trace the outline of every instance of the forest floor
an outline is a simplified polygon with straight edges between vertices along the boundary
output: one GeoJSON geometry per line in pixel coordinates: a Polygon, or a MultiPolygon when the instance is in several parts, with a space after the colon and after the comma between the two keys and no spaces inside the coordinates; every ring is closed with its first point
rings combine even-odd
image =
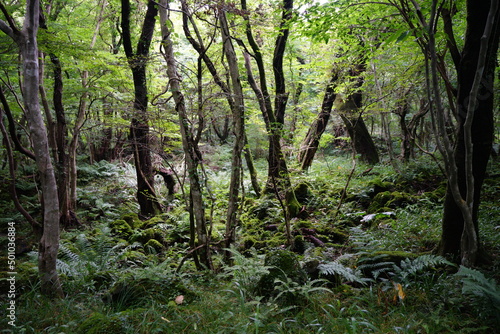
{"type": "MultiPolygon", "coordinates": [[[[220,245],[225,233],[224,221],[229,179],[229,167],[220,162],[229,160],[222,156],[205,163],[206,218],[210,222],[213,270],[197,270],[189,255],[190,221],[185,199],[186,190],[179,186],[175,198],[168,198],[166,187],[159,182],[156,188],[166,212],[144,222],[136,216],[134,168],[125,163],[79,164],[78,216],[82,226],[62,231],[58,267],[66,298],[53,301],[39,294],[36,243],[7,198],[1,198],[0,206],[11,213],[2,218],[2,224],[17,221],[16,243],[20,246],[16,260],[16,328],[8,325],[7,295],[2,292],[0,333],[76,333],[415,333],[495,333],[500,327],[500,208],[498,204],[500,189],[500,161],[491,161],[483,190],[479,230],[486,255],[480,267],[473,269],[460,267],[434,254],[439,241],[445,180],[433,160],[423,158],[407,164],[399,162],[381,164],[371,167],[358,164],[355,169],[349,157],[320,156],[306,174],[292,169],[292,178],[302,209],[298,217],[291,220],[293,248],[288,250],[283,210],[274,196],[256,198],[246,177],[236,244],[229,250],[233,256],[233,266],[224,264],[224,250],[220,245]]],[[[30,178],[17,185],[23,188],[25,200],[35,193],[30,178]]],[[[266,171],[265,161],[257,161],[263,179],[266,171]]],[[[5,275],[1,281],[2,291],[8,291],[5,275]]],[[[7,241],[2,238],[1,247],[7,249],[7,241]]]]}

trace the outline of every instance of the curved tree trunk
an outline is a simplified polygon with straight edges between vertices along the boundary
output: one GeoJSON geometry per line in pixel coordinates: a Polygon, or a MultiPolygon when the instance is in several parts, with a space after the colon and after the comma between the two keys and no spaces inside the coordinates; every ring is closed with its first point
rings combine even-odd
{"type": "Polygon", "coordinates": [[[319,146],[320,139],[326,128],[331,115],[332,108],[336,97],[334,90],[335,86],[334,85],[338,79],[338,75],[337,71],[332,71],[332,77],[326,88],[320,112],[315,120],[311,125],[305,138],[301,146],[298,158],[301,165],[301,169],[305,171],[308,170],[312,163],[317,150],[319,146]]]}
{"type": "MultiPolygon", "coordinates": [[[[286,203],[287,215],[292,218],[298,214],[300,207],[299,203],[292,188],[289,174],[285,157],[282,151],[281,142],[287,101],[289,95],[286,91],[284,74],[283,69],[283,57],[289,33],[289,21],[292,16],[293,0],[283,0],[283,8],[281,21],[278,36],[276,40],[272,63],[275,82],[275,88],[274,111],[272,105],[267,83],[266,75],[262,53],[253,36],[252,29],[248,15],[243,14],[246,22],[246,33],[248,41],[254,53],[253,56],[257,64],[260,86],[258,87],[252,73],[248,55],[246,55],[245,63],[247,70],[247,76],[250,85],[257,97],[262,114],[265,122],[269,140],[268,157],[268,176],[265,188],[265,192],[275,193],[279,196],[283,197],[286,203]]],[[[246,0],[242,0],[241,3],[243,11],[247,11],[247,7],[246,0]]]]}
{"type": "Polygon", "coordinates": [[[168,10],[169,4],[168,0],[161,0],[160,15],[162,38],[163,55],[167,64],[167,74],[170,80],[171,90],[175,103],[179,118],[183,147],[186,157],[186,161],[190,184],[190,199],[192,207],[192,213],[191,218],[194,222],[197,237],[196,252],[200,259],[202,264],[209,269],[214,268],[211,262],[210,249],[210,237],[207,231],[207,225],[206,221],[202,190],[199,178],[198,168],[201,157],[192,133],[189,128],[189,123],[186,111],[184,96],[181,89],[180,80],[177,70],[177,66],[174,54],[173,43],[170,36],[171,32],[169,28],[170,24],[168,10]]]}
{"type": "MultiPolygon", "coordinates": [[[[46,127],[42,117],[38,92],[39,88],[39,67],[37,34],[39,26],[40,5],[38,0],[27,0],[25,17],[22,30],[17,29],[12,18],[8,16],[9,25],[0,19],[0,29],[12,38],[19,47],[23,64],[22,72],[23,76],[23,95],[36,162],[40,180],[43,199],[43,233],[39,245],[38,267],[41,280],[41,292],[50,296],[62,297],[63,293],[56,267],[56,263],[59,246],[59,205],[57,187],[54,169],[52,164],[46,127]]],[[[3,7],[2,12],[6,13],[3,7]]]]}
{"type": "MultiPolygon", "coordinates": [[[[235,138],[233,148],[231,168],[231,175],[226,225],[226,240],[225,247],[229,248],[235,240],[235,231],[237,224],[237,219],[238,203],[240,203],[239,195],[240,183],[242,168],[242,153],[245,143],[246,138],[245,133],[245,124],[244,120],[245,114],[245,108],[243,92],[241,83],[236,54],[232,43],[228,24],[225,12],[222,8],[219,12],[219,17],[221,25],[221,31],[223,42],[223,49],[228,63],[231,81],[232,95],[234,100],[233,121],[233,130],[235,138]]],[[[226,251],[226,259],[230,260],[230,253],[226,251]]]]}
{"type": "MultiPolygon", "coordinates": [[[[493,86],[495,66],[499,40],[499,22],[500,16],[498,6],[495,13],[490,12],[491,1],[469,1],[467,3],[467,27],[465,43],[458,69],[458,94],[457,98],[459,129],[454,155],[457,172],[457,180],[462,198],[466,198],[470,190],[467,179],[473,177],[472,221],[477,237],[477,243],[479,246],[478,225],[478,215],[481,191],[492,146],[494,134],[493,110],[494,92],[493,86]],[[466,164],[467,152],[466,123],[467,115],[473,111],[473,119],[471,124],[470,133],[472,148],[472,176],[467,176],[466,164]],[[479,89],[477,96],[475,109],[469,110],[469,101],[473,95],[473,84],[475,80],[479,80],[479,89]],[[485,34],[487,18],[490,14],[494,15],[490,35],[485,34]],[[484,70],[480,78],[475,78],[479,70],[484,70]],[[484,56],[484,68],[481,69],[480,62],[484,56]],[[484,41],[485,49],[480,45],[484,41]]],[[[442,254],[462,255],[462,262],[464,262],[464,253],[469,253],[462,243],[465,227],[463,214],[458,206],[449,185],[445,199],[440,250],[442,254]]]]}
{"type": "MultiPolygon", "coordinates": [[[[362,108],[362,92],[357,90],[346,98],[337,109],[345,125],[351,139],[353,148],[356,154],[359,154],[361,160],[369,164],[377,164],[379,160],[377,149],[362,117],[361,106],[362,108]]],[[[366,68],[365,59],[361,56],[361,60],[350,69],[350,76],[357,78],[353,88],[356,89],[360,88],[364,82],[362,75],[366,68]]]]}

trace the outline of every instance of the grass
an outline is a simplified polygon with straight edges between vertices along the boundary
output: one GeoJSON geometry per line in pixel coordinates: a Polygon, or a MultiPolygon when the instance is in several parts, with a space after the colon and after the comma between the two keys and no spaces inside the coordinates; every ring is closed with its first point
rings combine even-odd
{"type": "MultiPolygon", "coordinates": [[[[164,218],[164,236],[168,243],[167,248],[157,253],[147,252],[141,243],[130,243],[111,233],[107,223],[129,212],[134,207],[129,190],[118,196],[121,176],[125,178],[126,189],[130,189],[128,174],[134,171],[129,168],[117,168],[113,175],[106,175],[111,182],[104,182],[102,177],[103,166],[97,166],[97,172],[87,165],[85,172],[88,177],[80,192],[85,208],[79,213],[91,218],[85,229],[63,232],[60,271],[67,297],[59,300],[50,300],[41,295],[33,274],[21,273],[19,280],[23,290],[16,302],[18,333],[328,333],[492,333],[499,323],[499,316],[490,310],[498,306],[495,300],[500,294],[495,280],[500,278],[500,242],[497,223],[500,216],[496,198],[497,184],[492,182],[487,183],[480,218],[480,234],[485,246],[493,255],[492,265],[481,271],[455,274],[456,269],[435,263],[426,267],[421,261],[387,262],[387,270],[375,281],[369,271],[362,271],[363,259],[388,251],[402,251],[418,254],[430,254],[439,240],[442,202],[434,196],[432,201],[422,193],[434,191],[440,184],[437,170],[426,160],[402,167],[398,173],[389,165],[380,164],[369,171],[368,166],[358,165],[348,188],[348,196],[337,214],[336,210],[353,164],[349,158],[325,158],[315,163],[306,175],[292,171],[294,183],[306,182],[310,185],[306,207],[310,216],[294,221],[297,232],[301,228],[317,229],[317,236],[325,241],[325,247],[315,247],[309,242],[305,243],[306,252],[298,257],[302,264],[315,259],[327,267],[332,260],[346,259],[330,271],[335,277],[335,268],[357,268],[363,279],[358,282],[345,275],[329,281],[311,279],[302,286],[286,279],[276,283],[278,292],[272,297],[259,296],[255,287],[267,270],[264,266],[264,255],[269,248],[247,249],[238,241],[233,250],[234,266],[228,268],[223,264],[221,249],[214,248],[215,272],[197,272],[189,258],[178,273],[180,261],[189,247],[183,237],[187,221],[182,199],[164,218]],[[379,182],[388,182],[394,190],[415,193],[415,202],[392,208],[391,216],[382,216],[369,223],[361,221],[366,214],[364,200],[379,182]],[[349,238],[339,244],[327,239],[334,237],[333,230],[348,234],[349,238]],[[284,303],[277,297],[282,293],[293,296],[292,303],[284,303]],[[475,282],[483,282],[483,289],[471,289],[475,282]],[[128,289],[117,290],[122,282],[128,289]],[[414,188],[425,184],[426,190],[414,188]]],[[[222,236],[224,213],[223,200],[227,194],[227,170],[208,170],[210,191],[216,199],[212,211],[215,241],[222,236]]],[[[251,217],[252,205],[266,209],[265,200],[249,200],[242,219],[247,219],[238,231],[241,240],[248,234],[278,246],[284,239],[283,229],[262,232],[259,221],[251,217]]],[[[281,221],[279,206],[269,205],[267,221],[281,221]]],[[[23,256],[17,259],[21,269],[36,265],[36,257],[23,256]]],[[[7,329],[6,317],[1,317],[0,328],[7,329]]],[[[494,173],[500,169],[495,164],[490,167],[494,173]]]]}

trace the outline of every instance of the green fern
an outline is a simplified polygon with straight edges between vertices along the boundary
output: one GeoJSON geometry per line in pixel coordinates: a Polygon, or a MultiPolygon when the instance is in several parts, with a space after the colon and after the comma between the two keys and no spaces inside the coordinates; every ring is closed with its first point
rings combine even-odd
{"type": "Polygon", "coordinates": [[[335,261],[327,263],[318,265],[319,274],[324,276],[327,275],[337,275],[346,280],[352,282],[358,283],[364,285],[367,283],[368,279],[362,277],[360,270],[354,271],[354,270],[339,263],[335,261]]]}
{"type": "Polygon", "coordinates": [[[500,318],[499,313],[500,315],[500,288],[497,284],[494,279],[489,279],[480,271],[462,266],[461,265],[459,271],[454,275],[461,280],[463,285],[462,289],[462,293],[473,298],[479,306],[496,314],[497,317],[500,318]]]}
{"type": "Polygon", "coordinates": [[[398,283],[404,284],[409,283],[411,279],[415,280],[418,274],[429,269],[434,269],[441,266],[456,266],[441,256],[426,254],[427,255],[422,255],[412,260],[407,258],[407,259],[401,261],[400,266],[394,265],[394,271],[391,275],[393,280],[398,283]]]}

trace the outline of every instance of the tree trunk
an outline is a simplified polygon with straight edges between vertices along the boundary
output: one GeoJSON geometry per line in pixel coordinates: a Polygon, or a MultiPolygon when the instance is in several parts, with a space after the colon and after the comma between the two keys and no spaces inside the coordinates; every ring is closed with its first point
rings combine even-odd
{"type": "Polygon", "coordinates": [[[134,115],[131,122],[130,133],[130,140],[133,150],[137,179],[137,197],[140,208],[140,215],[144,218],[153,217],[160,209],[154,189],[154,174],[150,154],[148,114],[147,111],[148,102],[146,72],[146,67],[149,54],[149,48],[152,40],[156,18],[158,11],[156,3],[151,0],[148,1],[148,5],[140,37],[138,43],[136,53],[132,51],[130,24],[130,4],[129,0],[122,0],[122,29],[124,49],[133,75],[134,89],[135,94],[134,103],[134,115]]]}
{"type": "Polygon", "coordinates": [[[377,150],[371,136],[359,110],[359,105],[354,100],[358,100],[360,104],[361,97],[361,93],[353,93],[339,108],[339,112],[352,142],[352,146],[356,154],[360,154],[360,159],[365,162],[372,165],[379,163],[379,158],[377,150]],[[359,97],[353,95],[360,95],[359,97]]]}
{"type": "Polygon", "coordinates": [[[177,70],[177,65],[174,54],[173,43],[170,36],[171,32],[169,28],[171,25],[168,12],[169,4],[168,0],[160,0],[160,19],[161,25],[163,53],[167,66],[167,74],[170,80],[171,90],[175,103],[179,118],[183,147],[186,157],[186,162],[190,183],[190,202],[192,205],[192,212],[191,219],[194,215],[194,227],[196,231],[197,241],[196,249],[202,264],[209,269],[214,268],[211,262],[210,249],[210,237],[207,232],[207,228],[202,191],[198,171],[198,167],[201,157],[192,133],[189,128],[189,123],[186,111],[184,96],[181,89],[180,80],[177,70]]]}
{"type": "MultiPolygon", "coordinates": [[[[256,62],[258,68],[260,87],[258,87],[256,82],[253,78],[249,58],[247,55],[245,63],[247,70],[247,75],[250,84],[257,97],[262,114],[265,122],[269,140],[268,157],[268,176],[264,192],[273,193],[277,192],[277,196],[281,196],[286,202],[287,215],[294,218],[298,213],[300,209],[300,205],[291,186],[290,178],[284,154],[282,153],[281,141],[287,101],[289,95],[285,87],[285,79],[283,69],[283,57],[289,33],[289,20],[292,18],[293,0],[283,0],[283,9],[278,36],[275,42],[275,47],[273,57],[273,70],[275,81],[275,89],[274,112],[267,84],[266,75],[262,53],[252,34],[252,29],[248,15],[244,14],[244,18],[246,22],[246,32],[248,41],[254,53],[253,56],[256,62]]],[[[246,0],[242,0],[241,3],[243,11],[247,11],[247,7],[246,0]]]]}
{"type": "Polygon", "coordinates": [[[336,97],[334,90],[335,86],[334,85],[338,79],[338,72],[333,70],[331,79],[326,88],[321,108],[321,110],[316,119],[312,124],[301,146],[298,158],[301,165],[301,169],[305,171],[308,170],[312,163],[317,150],[319,146],[320,139],[326,128],[331,115],[331,111],[336,97]]]}
{"type": "Polygon", "coordinates": [[[350,70],[350,77],[357,77],[353,87],[355,91],[347,97],[345,101],[342,101],[341,105],[337,108],[351,139],[353,148],[356,154],[360,154],[360,159],[366,163],[373,165],[379,163],[379,157],[376,147],[363,119],[361,110],[362,104],[362,93],[359,89],[364,83],[363,73],[366,69],[366,59],[362,56],[358,64],[355,64],[350,70]]]}
{"type": "MultiPolygon", "coordinates": [[[[469,113],[473,112],[473,119],[470,130],[472,149],[472,174],[473,178],[472,221],[477,235],[478,229],[478,215],[480,200],[480,195],[492,146],[494,135],[493,109],[494,93],[493,84],[499,37],[498,27],[500,18],[498,5],[495,13],[490,11],[490,1],[483,1],[477,2],[467,1],[467,28],[465,42],[460,63],[458,69],[458,93],[457,100],[459,128],[454,154],[457,171],[457,180],[461,195],[464,199],[470,190],[466,168],[467,155],[466,120],[469,113]],[[479,89],[477,96],[475,109],[469,110],[469,102],[474,96],[472,90],[475,78],[480,68],[481,57],[484,57],[484,69],[482,75],[479,79],[479,89]],[[485,34],[487,23],[492,25],[490,34],[485,34]],[[486,20],[490,14],[494,14],[494,22],[486,20]],[[485,49],[481,44],[484,39],[485,49]]],[[[461,242],[465,227],[463,215],[454,198],[450,186],[448,186],[444,207],[440,248],[441,254],[463,255],[468,251],[461,242]]],[[[476,243],[480,244],[478,236],[476,243]]]]}
{"type": "MultiPolygon", "coordinates": [[[[242,88],[236,54],[231,40],[229,28],[225,12],[222,8],[219,12],[219,17],[221,25],[221,31],[223,42],[223,47],[229,67],[232,90],[232,95],[234,100],[233,121],[234,142],[231,167],[231,175],[228,204],[226,224],[226,238],[225,247],[229,248],[235,240],[235,231],[237,224],[237,217],[238,205],[240,202],[239,195],[240,181],[242,170],[242,153],[245,143],[245,124],[244,120],[245,114],[245,108],[242,88]]],[[[226,259],[230,260],[230,253],[226,252],[226,259]]]]}
{"type": "MultiPolygon", "coordinates": [[[[38,0],[27,0],[25,17],[23,27],[21,31],[15,27],[12,18],[8,17],[9,25],[0,20],[0,29],[12,37],[19,47],[23,63],[22,73],[24,90],[23,94],[29,127],[38,169],[43,199],[43,233],[39,245],[38,267],[41,280],[41,293],[51,296],[62,297],[63,293],[56,267],[56,263],[59,244],[59,206],[56,179],[50,155],[47,132],[41,112],[38,92],[39,88],[39,66],[37,36],[39,25],[40,5],[38,0]]],[[[2,12],[6,13],[3,7],[2,12]]]]}

